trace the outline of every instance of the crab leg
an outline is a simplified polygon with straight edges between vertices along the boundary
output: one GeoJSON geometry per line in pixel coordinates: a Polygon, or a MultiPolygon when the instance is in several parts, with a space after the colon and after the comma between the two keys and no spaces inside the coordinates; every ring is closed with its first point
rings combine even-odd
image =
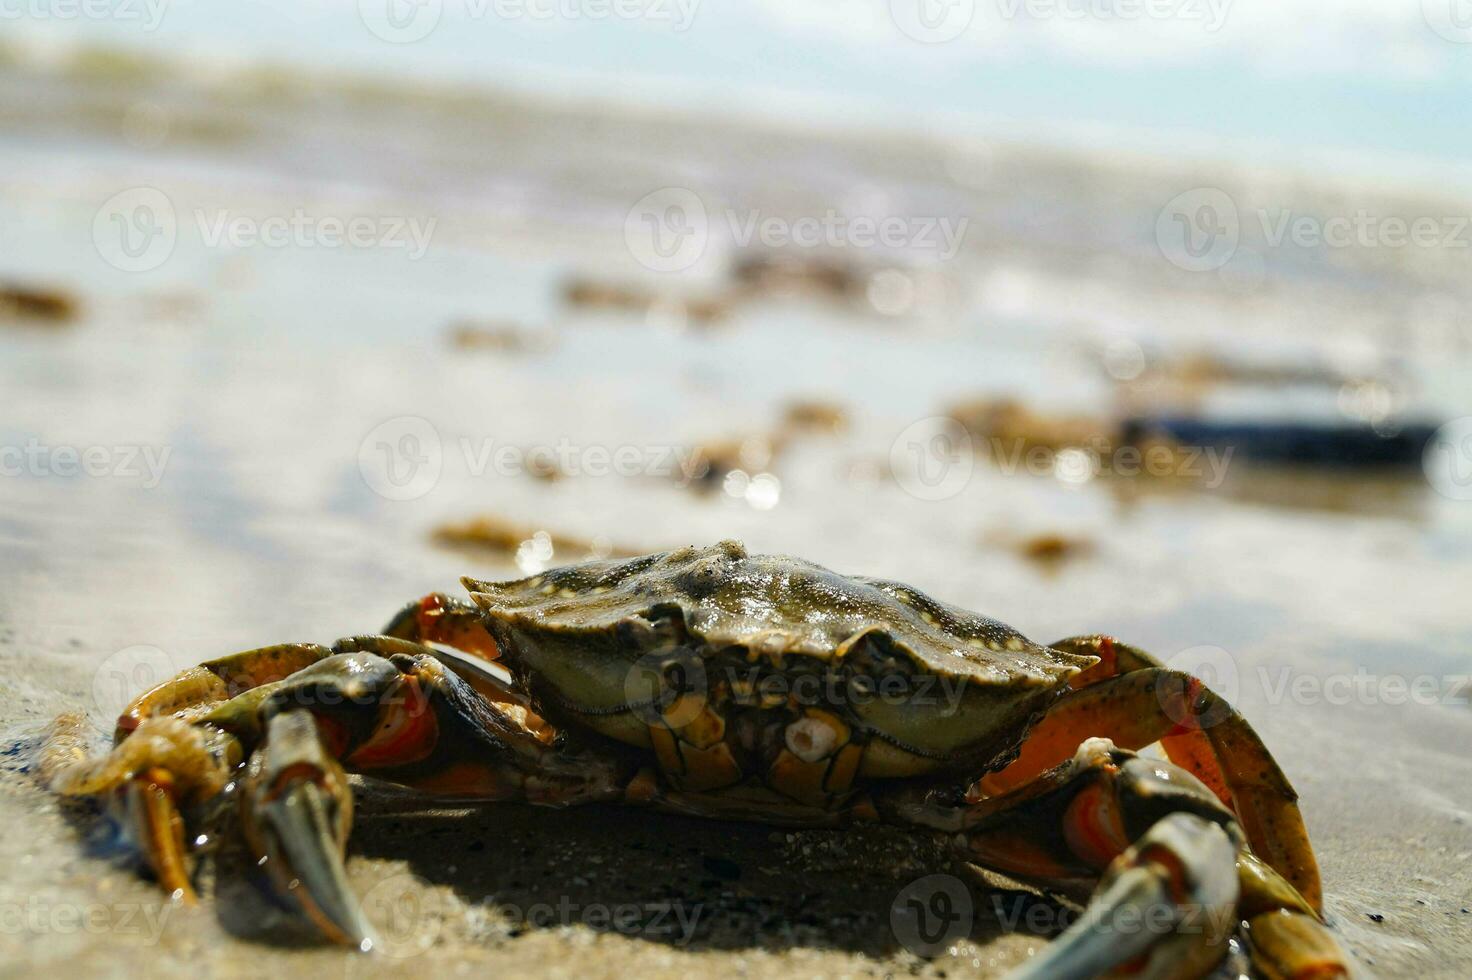
{"type": "Polygon", "coordinates": [[[147,718],[110,755],[88,759],[81,747],[82,716],[68,715],[58,719],[51,733],[43,775],[53,790],[61,795],[98,797],[115,816],[162,887],[186,905],[195,901],[181,808],[209,799],[226,787],[232,771],[243,755],[239,743],[225,732],[200,728],[170,716],[147,718]]]}
{"type": "MultiPolygon", "coordinates": [[[[104,796],[162,886],[185,902],[195,901],[181,807],[201,802],[223,787],[230,771],[245,754],[240,738],[252,743],[262,737],[256,709],[284,679],[341,651],[306,642],[275,645],[215,659],[188,669],[136,697],[118,717],[114,730],[115,753],[98,760],[89,760],[81,746],[84,721],[80,716],[62,716],[52,731],[47,780],[63,796],[104,796]],[[187,722],[216,714],[212,723],[195,730],[187,722]],[[217,711],[242,696],[246,703],[217,711]]],[[[472,603],[435,593],[409,604],[392,619],[386,631],[406,640],[428,640],[453,646],[483,660],[495,660],[499,653],[472,603]]],[[[459,661],[456,669],[484,696],[493,701],[517,702],[520,696],[495,676],[459,661]]],[[[413,653],[444,654],[413,642],[413,653]]]]}
{"type": "Polygon", "coordinates": [[[114,734],[115,743],[120,742],[148,718],[165,715],[191,716],[201,710],[224,702],[248,690],[281,680],[334,652],[317,644],[293,643],[269,646],[212,660],[188,669],[134,698],[118,718],[114,734]]]}
{"type": "Polygon", "coordinates": [[[374,939],[360,905],[348,883],[342,859],[351,824],[352,797],[343,768],[325,751],[309,711],[293,710],[273,715],[268,722],[266,742],[251,758],[241,800],[245,835],[282,896],[289,896],[329,939],[371,951],[374,939]]]}
{"type": "Polygon", "coordinates": [[[421,643],[442,643],[485,660],[494,661],[500,658],[499,647],[484,626],[483,613],[470,601],[440,593],[432,593],[407,605],[395,615],[383,632],[385,636],[421,643]]]}
{"type": "Polygon", "coordinates": [[[1069,758],[1081,740],[1094,736],[1107,736],[1125,748],[1138,749],[1159,741],[1173,762],[1192,773],[1231,809],[1254,851],[1288,880],[1318,910],[1323,897],[1316,862],[1297,803],[1295,791],[1252,727],[1231,705],[1191,675],[1154,666],[1127,669],[1139,662],[1154,663],[1148,656],[1100,637],[1082,641],[1099,645],[1128,671],[1099,679],[1062,697],[1030,732],[1017,759],[1001,771],[982,777],[977,786],[984,795],[993,796],[1010,791],[1069,758]]]}
{"type": "Polygon", "coordinates": [[[1200,976],[1223,957],[1235,924],[1232,919],[1240,892],[1234,869],[1235,846],[1221,827],[1189,814],[1171,814],[1158,822],[1108,868],[1080,925],[1068,931],[1012,974],[1009,980],[1090,980],[1118,972],[1139,976],[1200,976]],[[1126,923],[1140,923],[1139,927],[1120,927],[1126,923]]]}
{"type": "Polygon", "coordinates": [[[1233,815],[1206,785],[1172,763],[1138,757],[1103,738],[1090,738],[1064,764],[1007,793],[958,809],[907,801],[880,801],[892,818],[948,831],[966,860],[1047,886],[1067,888],[1098,880],[1091,902],[1080,920],[1014,978],[1128,976],[1187,977],[1203,975],[1226,953],[1228,939],[1239,930],[1247,939],[1257,968],[1270,977],[1323,978],[1348,975],[1348,961],[1313,909],[1291,884],[1255,856],[1233,815]]]}
{"type": "Polygon", "coordinates": [[[105,797],[117,803],[145,858],[165,888],[191,900],[184,812],[220,793],[249,754],[240,802],[246,836],[283,896],[291,898],[328,938],[364,949],[372,938],[346,883],[341,860],[352,817],[345,771],[372,775],[443,798],[524,801],[552,805],[623,799],[632,770],[608,759],[578,756],[554,745],[554,732],[522,705],[520,696],[488,672],[442,662],[442,652],[402,638],[366,635],[340,641],[332,651],[308,645],[272,648],[209,663],[170,689],[167,684],[138,699],[131,730],[105,758],[87,760],[74,743],[53,750],[52,786],[64,795],[105,797]],[[283,679],[270,679],[276,666],[291,657],[308,664],[283,679]],[[239,686],[247,688],[227,701],[219,698],[239,686]],[[265,681],[252,688],[241,677],[265,681]]]}
{"type": "Polygon", "coordinates": [[[195,901],[184,811],[209,800],[225,788],[250,747],[262,739],[260,708],[287,678],[331,656],[333,651],[315,644],[279,644],[224,657],[193,667],[136,697],[120,715],[115,728],[115,749],[105,757],[89,758],[81,747],[81,717],[64,715],[50,735],[52,761],[44,773],[52,789],[62,795],[100,797],[116,817],[163,888],[188,904],[195,901]]]}

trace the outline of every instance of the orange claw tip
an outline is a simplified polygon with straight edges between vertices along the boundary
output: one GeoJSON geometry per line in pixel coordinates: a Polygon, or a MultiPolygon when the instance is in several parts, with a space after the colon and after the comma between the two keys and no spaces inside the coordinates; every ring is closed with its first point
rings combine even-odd
{"type": "Polygon", "coordinates": [[[189,875],[184,833],[184,822],[175,802],[173,777],[163,769],[151,768],[134,777],[125,784],[123,792],[129,830],[160,884],[179,903],[186,906],[195,905],[197,898],[189,875]]]}
{"type": "Polygon", "coordinates": [[[1352,973],[1347,956],[1327,929],[1314,917],[1286,909],[1281,909],[1249,918],[1246,924],[1246,933],[1255,966],[1267,976],[1284,980],[1328,980],[1351,977],[1352,973]]]}

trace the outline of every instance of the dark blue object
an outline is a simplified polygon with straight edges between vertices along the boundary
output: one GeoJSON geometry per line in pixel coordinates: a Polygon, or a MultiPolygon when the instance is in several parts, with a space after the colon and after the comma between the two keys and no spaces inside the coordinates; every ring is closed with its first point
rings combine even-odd
{"type": "Polygon", "coordinates": [[[1351,467],[1420,466],[1425,447],[1437,429],[1430,423],[1405,423],[1393,432],[1381,433],[1364,424],[1324,424],[1272,421],[1213,421],[1196,417],[1166,417],[1129,418],[1124,425],[1125,442],[1136,443],[1152,435],[1166,436],[1183,445],[1233,450],[1234,457],[1299,465],[1351,467]]]}

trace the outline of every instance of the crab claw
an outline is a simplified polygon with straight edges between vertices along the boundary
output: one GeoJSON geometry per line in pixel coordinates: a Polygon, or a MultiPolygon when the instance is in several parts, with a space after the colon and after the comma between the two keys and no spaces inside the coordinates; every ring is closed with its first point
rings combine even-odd
{"type": "Polygon", "coordinates": [[[343,769],[322,748],[311,713],[291,710],[271,717],[264,747],[252,758],[242,803],[246,835],[280,894],[296,903],[328,939],[369,952],[375,941],[358,899],[349,886],[343,864],[343,854],[351,824],[352,798],[343,769]]]}
{"type": "Polygon", "coordinates": [[[185,822],[178,810],[174,780],[165,769],[151,768],[130,779],[119,790],[120,800],[125,813],[128,830],[162,888],[185,905],[196,905],[196,896],[191,880],[185,842],[185,822]]]}
{"type": "Polygon", "coordinates": [[[170,716],[147,718],[106,757],[88,758],[85,751],[85,719],[78,714],[59,717],[49,737],[42,764],[42,773],[57,794],[74,797],[93,797],[105,801],[163,888],[184,904],[194,904],[195,896],[190,874],[186,827],[180,808],[210,798],[222,790],[240,753],[232,738],[218,731],[207,731],[170,716]]]}
{"type": "Polygon", "coordinates": [[[1239,890],[1236,867],[1237,847],[1219,825],[1186,813],[1174,813],[1160,820],[1112,864],[1080,919],[1038,955],[1010,976],[1009,980],[1079,980],[1116,975],[1144,978],[1197,976],[1205,972],[1223,956],[1235,927],[1239,890]]]}

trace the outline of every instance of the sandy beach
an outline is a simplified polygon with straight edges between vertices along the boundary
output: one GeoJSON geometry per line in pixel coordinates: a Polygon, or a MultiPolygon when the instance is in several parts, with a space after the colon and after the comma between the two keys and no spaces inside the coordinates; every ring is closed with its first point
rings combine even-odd
{"type": "MultiPolygon", "coordinates": [[[[738,537],[753,551],[797,554],[839,570],[898,579],[1008,622],[1038,641],[1106,631],[1202,674],[1251,720],[1296,786],[1323,872],[1329,922],[1369,976],[1472,976],[1471,505],[1412,466],[1397,474],[1284,477],[1237,460],[1184,481],[1066,469],[1007,473],[970,442],[950,456],[943,494],[905,465],[961,402],[1007,396],[1044,411],[1108,413],[1163,397],[1146,375],[1108,368],[1121,357],[1157,364],[1209,350],[1350,380],[1201,385],[1189,394],[1201,411],[1353,415],[1360,396],[1435,423],[1468,414],[1462,267],[1388,252],[1331,260],[1266,244],[1253,216],[1234,261],[1205,280],[1160,257],[1155,218],[1178,189],[1226,187],[1246,216],[1274,207],[1320,210],[1348,185],[1010,147],[764,131],[420,92],[377,102],[345,87],[294,100],[234,83],[186,91],[159,79],[5,68],[0,198],[5,279],[61,289],[79,305],[69,322],[0,321],[0,445],[10,450],[0,496],[0,975],[319,975],[748,976],[995,976],[1042,948],[1067,910],[1006,883],[973,883],[971,932],[931,960],[905,949],[890,925],[894,898],[919,877],[958,870],[937,845],[889,828],[798,832],[609,809],[548,811],[516,806],[418,815],[384,790],[364,790],[348,870],[390,939],[387,956],[352,956],[292,930],[229,846],[207,865],[200,909],[176,908],[131,869],[105,819],[47,795],[28,770],[41,732],[62,711],[87,712],[99,746],[126,697],[195,662],[269,643],[376,631],[403,602],[471,576],[507,578],[614,549],[642,552],[738,537]],[[731,236],[748,214],[818,214],[862,208],[969,219],[955,255],[839,254],[855,285],[731,291],[745,250],[731,236]],[[715,232],[675,288],[625,247],[629,208],[658,187],[699,186],[715,232]],[[297,209],[319,217],[374,213],[432,230],[422,250],[211,242],[220,220],[290,218],[297,209]],[[174,244],[152,268],[127,271],[97,238],[112,200],[142,188],[162,193],[174,213],[174,244]],[[478,550],[436,544],[436,528],[485,516],[507,526],[512,545],[478,550]],[[682,471],[693,450],[734,442],[732,472],[682,471]],[[797,401],[831,406],[843,424],[783,428],[797,401]],[[1086,545],[1040,561],[1025,542],[1050,534],[1086,545]],[[567,299],[574,278],[617,285],[600,303],[567,299]],[[752,169],[756,146],[784,167],[752,169]],[[624,449],[628,473],[606,471],[624,449]],[[147,119],[170,134],[160,150],[147,119]]],[[[1401,213],[1466,209],[1421,191],[1375,191],[1401,213]]]]}

